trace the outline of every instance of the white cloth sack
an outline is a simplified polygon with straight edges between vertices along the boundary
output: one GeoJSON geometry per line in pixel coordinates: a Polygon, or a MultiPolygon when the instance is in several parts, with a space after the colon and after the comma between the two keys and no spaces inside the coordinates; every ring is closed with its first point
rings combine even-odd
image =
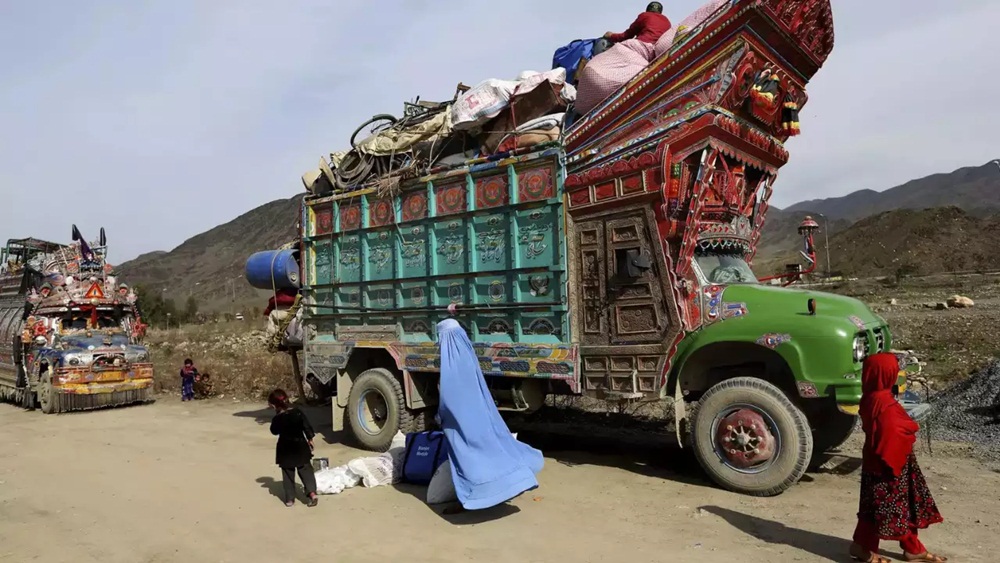
{"type": "Polygon", "coordinates": [[[350,488],[357,486],[362,479],[345,465],[337,467],[324,469],[315,473],[317,489],[317,494],[338,494],[344,490],[350,488]]]}
{"type": "Polygon", "coordinates": [[[565,68],[558,68],[543,73],[528,71],[522,72],[516,80],[488,79],[478,84],[460,96],[451,107],[452,126],[454,130],[470,130],[485,123],[498,115],[508,106],[510,99],[515,92],[520,95],[531,91],[546,81],[564,85],[561,95],[564,101],[570,102],[576,99],[576,91],[571,85],[565,84],[566,78],[565,68]]]}
{"type": "Polygon", "coordinates": [[[389,451],[378,456],[354,459],[347,463],[348,469],[360,477],[364,487],[369,488],[391,484],[398,482],[401,472],[402,458],[405,453],[405,436],[399,432],[393,438],[389,451]]]}
{"type": "Polygon", "coordinates": [[[440,465],[433,475],[428,487],[426,498],[426,503],[430,505],[441,504],[458,501],[457,495],[451,470],[451,460],[447,460],[440,465]]]}

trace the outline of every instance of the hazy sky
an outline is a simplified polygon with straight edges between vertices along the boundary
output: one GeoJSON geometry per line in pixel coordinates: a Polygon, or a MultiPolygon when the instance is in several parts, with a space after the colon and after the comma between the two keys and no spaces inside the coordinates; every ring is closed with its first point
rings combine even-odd
{"type": "MultiPolygon", "coordinates": [[[[564,0],[448,1],[168,0],[140,2],[87,0],[0,0],[0,238],[34,236],[66,241],[73,221],[91,238],[105,225],[115,262],[153,250],[169,250],[190,237],[260,205],[301,191],[300,174],[316,165],[320,155],[343,148],[355,126],[374,113],[401,113],[403,101],[418,95],[430,100],[449,99],[456,84],[550,68],[552,51],[570,40],[625,29],[646,1],[564,0]]],[[[914,177],[1000,158],[1000,62],[1000,3],[993,0],[834,0],[837,48],[810,86],[810,101],[802,114],[803,135],[788,143],[792,157],[776,187],[775,204],[783,206],[805,199],[841,195],[861,188],[884,189],[914,177]]],[[[664,1],[666,13],[677,22],[703,2],[698,0],[664,1]]]]}

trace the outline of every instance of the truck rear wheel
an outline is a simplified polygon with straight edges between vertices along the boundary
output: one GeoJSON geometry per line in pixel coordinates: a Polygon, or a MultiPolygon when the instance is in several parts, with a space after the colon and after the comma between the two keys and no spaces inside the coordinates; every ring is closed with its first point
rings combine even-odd
{"type": "Polygon", "coordinates": [[[806,417],[779,388],[763,380],[750,377],[740,377],[719,383],[706,392],[696,406],[692,419],[691,441],[698,461],[711,478],[722,487],[735,492],[755,496],[773,496],[779,494],[797,482],[805,472],[812,456],[813,437],[806,417]]]}
{"type": "Polygon", "coordinates": [[[383,452],[388,450],[394,437],[397,432],[409,432],[413,424],[412,416],[406,407],[405,398],[401,384],[391,372],[382,368],[374,368],[364,372],[353,382],[348,402],[347,416],[353,436],[365,448],[375,451],[383,452]]]}

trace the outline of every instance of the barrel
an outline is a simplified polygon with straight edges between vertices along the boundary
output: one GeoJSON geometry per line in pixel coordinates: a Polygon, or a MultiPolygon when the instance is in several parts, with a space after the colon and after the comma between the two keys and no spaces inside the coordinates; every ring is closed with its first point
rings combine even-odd
{"type": "Polygon", "coordinates": [[[300,288],[300,273],[297,259],[298,249],[288,249],[286,250],[274,250],[258,252],[248,258],[245,269],[245,276],[249,284],[258,289],[273,290],[289,289],[294,290],[300,288]]]}

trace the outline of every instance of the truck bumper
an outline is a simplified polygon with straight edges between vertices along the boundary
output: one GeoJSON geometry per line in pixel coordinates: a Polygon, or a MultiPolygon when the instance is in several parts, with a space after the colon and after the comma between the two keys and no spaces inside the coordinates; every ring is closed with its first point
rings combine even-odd
{"type": "Polygon", "coordinates": [[[80,395],[91,395],[123,392],[150,389],[153,383],[153,379],[137,379],[127,381],[98,383],[68,383],[55,386],[55,390],[57,394],[80,395]]]}

